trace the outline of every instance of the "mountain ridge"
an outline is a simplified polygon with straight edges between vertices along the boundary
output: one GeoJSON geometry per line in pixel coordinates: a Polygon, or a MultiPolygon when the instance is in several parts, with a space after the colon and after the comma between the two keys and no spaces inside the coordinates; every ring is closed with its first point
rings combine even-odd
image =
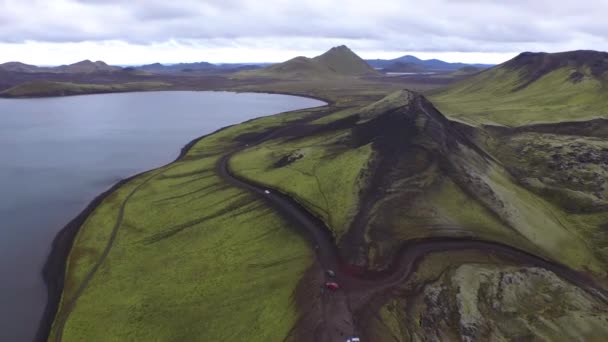
{"type": "Polygon", "coordinates": [[[471,77],[457,82],[434,92],[432,100],[445,112],[451,115],[480,123],[516,125],[590,119],[608,114],[608,53],[588,50],[577,50],[557,53],[544,53],[525,52],[495,67],[481,71],[471,77]]]}
{"type": "Polygon", "coordinates": [[[72,64],[49,67],[45,67],[33,65],[15,61],[0,64],[0,70],[11,72],[32,73],[83,73],[106,72],[115,72],[123,70],[123,68],[115,66],[111,66],[102,61],[93,62],[87,59],[72,64]]]}
{"type": "Polygon", "coordinates": [[[399,66],[399,64],[407,63],[421,67],[421,70],[428,71],[456,71],[459,69],[470,66],[484,69],[495,66],[492,64],[470,63],[459,63],[461,62],[453,63],[447,62],[437,59],[432,59],[424,60],[412,55],[407,55],[392,59],[367,59],[366,62],[376,69],[387,69],[392,70],[399,66]]]}

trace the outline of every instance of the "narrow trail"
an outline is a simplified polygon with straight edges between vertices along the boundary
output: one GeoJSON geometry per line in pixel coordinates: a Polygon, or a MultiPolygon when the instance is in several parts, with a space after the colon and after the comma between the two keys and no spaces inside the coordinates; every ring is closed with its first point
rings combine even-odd
{"type": "Polygon", "coordinates": [[[109,238],[103,251],[99,258],[86,275],[74,294],[71,298],[67,299],[67,303],[64,307],[61,314],[57,316],[54,324],[55,328],[55,333],[49,336],[49,341],[61,341],[63,336],[63,332],[67,321],[75,306],[78,299],[82,295],[109,254],[117,237],[119,229],[122,224],[126,206],[133,195],[151,180],[164,172],[169,170],[173,167],[171,166],[160,172],[152,171],[155,173],[133,188],[120,205],[117,217],[109,238]]]}

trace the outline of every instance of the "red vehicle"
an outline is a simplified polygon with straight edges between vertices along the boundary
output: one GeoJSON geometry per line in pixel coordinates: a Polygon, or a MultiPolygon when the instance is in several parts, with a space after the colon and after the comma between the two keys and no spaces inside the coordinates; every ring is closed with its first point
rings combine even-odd
{"type": "Polygon", "coordinates": [[[324,287],[330,290],[338,290],[340,288],[338,284],[339,283],[333,282],[326,282],[324,287]]]}

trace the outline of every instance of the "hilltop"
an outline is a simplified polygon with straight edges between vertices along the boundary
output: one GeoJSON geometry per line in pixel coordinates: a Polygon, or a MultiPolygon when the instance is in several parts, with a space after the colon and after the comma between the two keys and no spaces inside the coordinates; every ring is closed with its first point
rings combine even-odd
{"type": "Polygon", "coordinates": [[[586,119],[603,116],[608,112],[608,89],[606,85],[608,78],[608,53],[595,51],[572,51],[559,53],[537,53],[525,52],[504,63],[456,83],[434,93],[432,99],[443,111],[452,116],[474,123],[490,123],[506,125],[520,125],[536,123],[586,119]]]}
{"type": "Polygon", "coordinates": [[[327,78],[349,76],[366,76],[379,74],[373,68],[346,46],[342,46],[334,47],[323,54],[313,58],[299,56],[282,63],[277,64],[258,70],[239,73],[243,76],[302,79],[303,78],[327,78]]]}
{"type": "Polygon", "coordinates": [[[114,66],[111,66],[102,61],[93,62],[89,60],[85,60],[69,65],[64,65],[54,68],[57,72],[74,73],[83,73],[106,72],[114,72],[122,70],[122,68],[114,66]]]}
{"type": "Polygon", "coordinates": [[[0,64],[0,70],[2,70],[8,72],[21,72],[28,73],[39,72],[43,72],[47,70],[52,68],[43,68],[33,65],[23,63],[19,62],[8,62],[6,63],[0,64]]]}

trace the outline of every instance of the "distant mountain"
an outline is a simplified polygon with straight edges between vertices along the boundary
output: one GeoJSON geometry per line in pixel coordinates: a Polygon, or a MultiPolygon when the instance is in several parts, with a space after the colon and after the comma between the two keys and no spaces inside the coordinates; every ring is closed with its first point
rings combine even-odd
{"type": "Polygon", "coordinates": [[[120,71],[123,69],[115,66],[111,66],[102,61],[93,62],[89,60],[85,60],[73,64],[54,67],[42,67],[26,64],[19,62],[11,62],[0,64],[0,69],[11,72],[30,73],[87,73],[110,72],[115,72],[120,71]]]}
{"type": "Polygon", "coordinates": [[[428,71],[445,72],[454,71],[469,66],[477,67],[483,69],[494,66],[490,64],[475,64],[455,63],[451,63],[436,59],[422,60],[414,56],[407,55],[394,59],[387,60],[381,59],[366,60],[368,64],[377,69],[383,69],[383,71],[391,70],[392,71],[400,68],[399,65],[409,65],[411,66],[416,65],[421,67],[420,71],[428,71]]]}
{"type": "Polygon", "coordinates": [[[68,65],[63,65],[55,68],[53,68],[59,72],[70,73],[84,73],[107,72],[114,72],[122,70],[122,68],[114,66],[111,66],[102,61],[93,62],[89,60],[84,60],[82,61],[68,65]]]}
{"type": "Polygon", "coordinates": [[[346,46],[342,45],[343,46],[333,47],[325,53],[312,59],[313,62],[319,65],[327,68],[336,73],[344,75],[358,75],[356,76],[375,74],[376,72],[373,68],[346,46]]]}
{"type": "Polygon", "coordinates": [[[272,65],[262,69],[240,74],[244,76],[252,76],[299,79],[304,78],[320,78],[350,76],[356,76],[375,75],[379,73],[347,47],[343,45],[342,46],[334,47],[323,54],[313,58],[301,57],[297,57],[282,63],[272,65]]]}
{"type": "Polygon", "coordinates": [[[42,72],[47,69],[51,69],[49,68],[40,68],[40,67],[19,62],[9,62],[1,64],[0,65],[0,69],[11,72],[22,72],[27,73],[38,72],[42,72]]]}
{"type": "Polygon", "coordinates": [[[433,101],[443,110],[455,116],[465,115],[480,121],[488,121],[505,124],[518,123],[549,122],[564,120],[575,120],[608,115],[608,53],[595,51],[571,51],[559,53],[539,53],[525,52],[502,64],[483,71],[438,91],[433,97],[433,101]]]}
{"type": "Polygon", "coordinates": [[[428,70],[422,65],[414,63],[408,62],[395,62],[382,69],[383,72],[424,72],[428,70]]]}
{"type": "Polygon", "coordinates": [[[171,64],[165,65],[158,63],[143,65],[135,68],[137,69],[153,73],[168,73],[185,72],[199,70],[208,70],[217,68],[215,65],[207,62],[197,62],[195,63],[185,63],[171,64]]]}
{"type": "Polygon", "coordinates": [[[133,68],[137,70],[158,74],[173,73],[209,72],[236,72],[244,70],[249,70],[258,69],[269,64],[262,63],[258,64],[254,63],[232,63],[214,64],[207,62],[195,62],[193,63],[188,63],[166,64],[156,63],[134,67],[133,68]]]}

